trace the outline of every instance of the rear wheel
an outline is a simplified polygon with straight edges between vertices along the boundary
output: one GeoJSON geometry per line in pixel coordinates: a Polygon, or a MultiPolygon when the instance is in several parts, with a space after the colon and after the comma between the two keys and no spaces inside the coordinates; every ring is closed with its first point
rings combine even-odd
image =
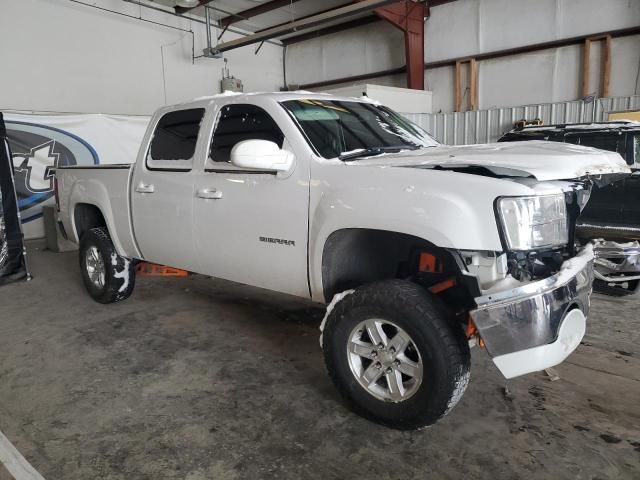
{"type": "Polygon", "coordinates": [[[391,280],[361,287],[343,298],[328,315],[323,334],[323,348],[328,371],[337,388],[357,413],[376,422],[399,429],[415,429],[431,425],[451,410],[463,395],[469,380],[470,370],[470,357],[468,345],[462,331],[449,319],[446,311],[431,294],[418,285],[405,281],[391,280]]]}
{"type": "Polygon", "coordinates": [[[79,255],[80,267],[84,285],[92,298],[98,302],[106,304],[121,301],[129,297],[133,291],[135,283],[135,269],[132,261],[117,254],[106,228],[101,227],[91,229],[84,234],[80,242],[79,255]]]}

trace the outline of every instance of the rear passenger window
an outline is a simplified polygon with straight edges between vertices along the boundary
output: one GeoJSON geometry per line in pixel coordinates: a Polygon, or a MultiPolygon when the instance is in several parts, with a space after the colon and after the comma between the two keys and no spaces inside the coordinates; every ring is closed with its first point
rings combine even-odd
{"type": "Polygon", "coordinates": [[[207,163],[209,167],[223,163],[230,163],[230,154],[233,147],[240,141],[255,139],[272,141],[282,148],[284,140],[284,135],[272,117],[263,109],[254,105],[240,104],[234,104],[222,107],[212,139],[209,157],[207,163]]]}
{"type": "Polygon", "coordinates": [[[201,122],[205,112],[205,108],[197,108],[170,112],[164,115],[157,124],[151,143],[147,159],[147,166],[152,169],[182,170],[186,171],[191,170],[201,122]]]}

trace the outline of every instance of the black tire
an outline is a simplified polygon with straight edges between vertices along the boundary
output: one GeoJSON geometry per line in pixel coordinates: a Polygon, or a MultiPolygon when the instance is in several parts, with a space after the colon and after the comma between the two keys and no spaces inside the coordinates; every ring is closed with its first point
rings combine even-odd
{"type": "Polygon", "coordinates": [[[97,227],[89,230],[82,236],[79,247],[79,261],[83,282],[90,296],[96,301],[103,304],[118,302],[124,300],[130,296],[135,286],[135,266],[133,261],[117,254],[110,237],[108,231],[105,227],[97,227]],[[93,282],[87,268],[87,253],[92,247],[96,249],[104,264],[104,284],[100,287],[93,282]]]}
{"type": "Polygon", "coordinates": [[[470,375],[470,353],[467,339],[435,297],[420,286],[410,282],[399,280],[389,280],[360,287],[337,303],[329,314],[324,327],[322,344],[328,373],[339,391],[354,411],[364,417],[381,424],[401,430],[419,429],[433,424],[451,410],[461,398],[468,384],[470,375]],[[411,396],[399,402],[385,401],[377,398],[359,383],[349,364],[347,346],[351,334],[361,322],[370,318],[384,319],[400,327],[410,336],[422,359],[423,367],[422,382],[411,396]]]}

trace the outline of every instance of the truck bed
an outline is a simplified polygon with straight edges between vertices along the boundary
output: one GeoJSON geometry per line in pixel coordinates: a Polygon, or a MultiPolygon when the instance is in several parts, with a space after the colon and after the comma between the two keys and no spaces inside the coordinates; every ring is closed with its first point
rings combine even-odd
{"type": "Polygon", "coordinates": [[[70,169],[74,170],[91,169],[130,169],[134,164],[104,164],[102,165],[82,165],[60,166],[55,169],[58,170],[66,170],[70,169]]]}
{"type": "Polygon", "coordinates": [[[81,213],[84,204],[96,206],[104,217],[115,247],[119,254],[129,257],[140,257],[134,239],[131,221],[130,185],[134,164],[112,164],[110,165],[82,166],[69,166],[57,168],[55,173],[57,181],[60,215],[60,219],[70,240],[79,243],[80,235],[75,229],[73,219],[76,212],[81,213]]]}

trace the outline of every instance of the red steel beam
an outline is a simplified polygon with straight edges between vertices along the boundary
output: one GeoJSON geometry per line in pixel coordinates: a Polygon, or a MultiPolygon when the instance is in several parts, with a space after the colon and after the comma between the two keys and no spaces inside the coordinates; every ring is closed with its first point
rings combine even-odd
{"type": "Polygon", "coordinates": [[[403,31],[405,39],[405,53],[407,69],[407,87],[411,89],[424,90],[424,20],[427,14],[427,8],[423,2],[415,2],[411,0],[404,0],[389,6],[376,9],[375,14],[387,21],[396,27],[403,31]]]}
{"type": "MultiPolygon", "coordinates": [[[[372,23],[376,21],[380,21],[383,19],[374,14],[370,16],[329,27],[313,31],[309,33],[300,35],[292,36],[282,39],[283,44],[288,45],[315,38],[364,25],[372,23]]],[[[429,17],[431,8],[455,1],[457,0],[430,0],[426,9],[426,17],[429,17]]]]}

